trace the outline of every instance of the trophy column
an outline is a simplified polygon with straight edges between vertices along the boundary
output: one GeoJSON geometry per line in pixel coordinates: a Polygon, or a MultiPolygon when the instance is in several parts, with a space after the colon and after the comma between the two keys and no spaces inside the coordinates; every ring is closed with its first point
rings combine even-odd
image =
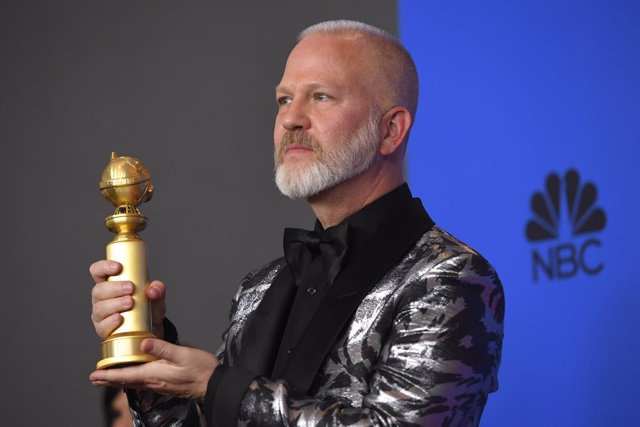
{"type": "Polygon", "coordinates": [[[104,220],[108,229],[117,234],[106,248],[107,259],[119,262],[123,266],[121,274],[110,277],[108,281],[131,281],[135,287],[133,297],[134,303],[132,309],[122,313],[123,323],[102,342],[102,358],[97,364],[98,369],[149,362],[157,358],[140,351],[140,343],[146,338],[153,338],[150,305],[143,290],[149,281],[147,268],[145,243],[136,233],[146,228],[147,218],[136,208],[141,204],[151,199],[153,187],[150,183],[150,175],[139,160],[131,157],[122,156],[112,153],[111,160],[103,172],[100,187],[101,194],[116,207],[115,213],[104,220]]]}

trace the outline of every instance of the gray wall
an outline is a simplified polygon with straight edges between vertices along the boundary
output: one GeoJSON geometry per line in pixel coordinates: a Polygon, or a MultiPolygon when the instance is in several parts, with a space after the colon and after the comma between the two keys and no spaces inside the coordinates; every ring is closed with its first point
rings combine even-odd
{"type": "Polygon", "coordinates": [[[2,425],[100,426],[99,392],[89,384],[88,377],[100,355],[89,317],[91,280],[86,269],[91,262],[104,256],[104,246],[111,238],[102,221],[113,209],[97,192],[98,178],[112,151],[141,158],[152,172],[156,190],[155,199],[142,207],[151,222],[142,237],[148,242],[150,274],[165,281],[169,289],[169,315],[178,326],[184,343],[213,351],[225,326],[229,302],[242,275],[281,253],[281,231],[284,226],[312,226],[313,216],[303,202],[291,202],[280,196],[272,182],[272,126],[275,109],[273,90],[297,31],[320,20],[343,17],[363,20],[396,33],[396,2],[367,0],[191,2],[143,1],[45,1],[3,1],[0,5],[0,142],[2,146],[3,231],[1,328],[2,425]]]}

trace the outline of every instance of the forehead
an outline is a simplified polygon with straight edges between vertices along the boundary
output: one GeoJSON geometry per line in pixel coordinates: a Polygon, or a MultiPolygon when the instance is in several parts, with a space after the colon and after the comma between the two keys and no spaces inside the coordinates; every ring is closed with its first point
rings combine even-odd
{"type": "Polygon", "coordinates": [[[321,84],[360,85],[367,80],[367,71],[370,75],[373,62],[373,57],[367,53],[367,42],[361,36],[350,36],[319,34],[312,34],[301,40],[291,52],[287,60],[280,87],[303,84],[321,84]]]}

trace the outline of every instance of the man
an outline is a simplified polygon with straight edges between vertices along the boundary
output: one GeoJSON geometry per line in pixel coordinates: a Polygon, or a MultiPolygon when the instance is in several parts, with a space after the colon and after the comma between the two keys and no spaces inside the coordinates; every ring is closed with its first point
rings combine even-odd
{"type": "MultiPolygon", "coordinates": [[[[281,82],[275,90],[278,109],[274,130],[276,183],[285,196],[307,199],[318,219],[314,232],[285,229],[285,256],[247,275],[233,301],[229,326],[217,356],[157,339],[145,340],[140,348],[161,360],[136,367],[92,372],[91,381],[97,385],[119,385],[129,388],[129,402],[140,426],[197,425],[206,417],[207,425],[360,425],[477,426],[489,392],[497,390],[497,372],[500,360],[504,306],[502,290],[497,274],[479,254],[434,225],[418,199],[413,199],[405,182],[403,167],[407,141],[417,106],[417,72],[408,52],[390,35],[374,27],[349,21],[333,21],[312,26],[303,32],[288,59],[281,82]]],[[[104,283],[108,276],[119,273],[119,264],[101,260],[90,267],[96,284],[93,291],[93,321],[99,336],[104,337],[122,322],[119,313],[131,307],[132,284],[104,283]]],[[[153,281],[147,288],[147,296],[154,301],[154,333],[175,343],[176,332],[164,316],[164,284],[153,281]]]]}

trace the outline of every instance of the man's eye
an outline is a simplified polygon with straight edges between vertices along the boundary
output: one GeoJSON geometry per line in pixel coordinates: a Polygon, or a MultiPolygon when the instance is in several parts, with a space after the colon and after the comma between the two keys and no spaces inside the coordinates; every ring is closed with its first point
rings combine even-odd
{"type": "Polygon", "coordinates": [[[282,96],[284,97],[278,97],[277,100],[277,104],[279,105],[283,105],[290,104],[292,101],[290,97],[282,96]]]}
{"type": "Polygon", "coordinates": [[[321,93],[317,93],[315,94],[314,95],[314,99],[320,101],[325,101],[330,99],[330,98],[327,94],[321,93]]]}

